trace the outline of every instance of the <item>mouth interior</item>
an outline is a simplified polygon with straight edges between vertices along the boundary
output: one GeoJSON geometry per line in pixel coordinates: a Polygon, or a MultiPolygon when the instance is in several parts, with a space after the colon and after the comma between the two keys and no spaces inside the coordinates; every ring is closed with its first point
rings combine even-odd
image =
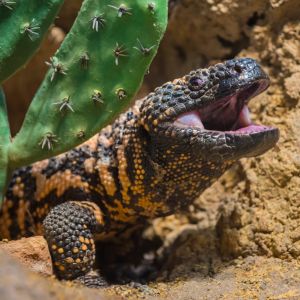
{"type": "Polygon", "coordinates": [[[249,110],[247,105],[250,99],[259,94],[266,89],[268,85],[268,81],[264,80],[260,80],[247,87],[235,92],[235,93],[217,100],[213,103],[207,106],[188,112],[182,114],[178,116],[174,123],[174,125],[181,127],[197,128],[201,130],[219,131],[243,133],[248,133],[260,131],[268,129],[266,126],[258,125],[253,124],[251,120],[249,110]]]}

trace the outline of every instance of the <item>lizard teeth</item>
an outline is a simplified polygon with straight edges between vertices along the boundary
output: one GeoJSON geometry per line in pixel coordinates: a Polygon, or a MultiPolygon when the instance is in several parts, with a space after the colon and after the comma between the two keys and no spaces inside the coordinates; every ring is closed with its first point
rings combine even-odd
{"type": "Polygon", "coordinates": [[[250,113],[247,105],[244,105],[243,108],[240,113],[239,116],[238,120],[240,127],[246,127],[252,124],[251,118],[250,117],[250,113]]]}
{"type": "Polygon", "coordinates": [[[247,105],[244,105],[238,116],[237,120],[233,126],[232,126],[231,130],[239,130],[237,129],[245,128],[253,124],[252,123],[250,116],[250,113],[247,105]]]}
{"type": "Polygon", "coordinates": [[[174,124],[177,126],[186,127],[196,127],[202,129],[204,129],[204,126],[199,116],[199,113],[195,111],[191,111],[193,112],[188,112],[181,115],[176,119],[174,124]]]}

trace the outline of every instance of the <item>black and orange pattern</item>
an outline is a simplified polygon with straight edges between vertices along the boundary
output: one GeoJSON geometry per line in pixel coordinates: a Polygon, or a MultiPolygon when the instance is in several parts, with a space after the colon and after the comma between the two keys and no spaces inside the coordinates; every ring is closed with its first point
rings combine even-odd
{"type": "MultiPolygon", "coordinates": [[[[180,114],[222,102],[225,94],[240,95],[240,91],[248,91],[242,102],[259,92],[253,90],[262,82],[266,82],[268,78],[255,61],[250,59],[236,59],[205,69],[194,71],[180,79],[169,82],[157,89],[147,97],[136,102],[133,107],[91,139],[73,150],[50,159],[42,161],[16,171],[8,188],[5,201],[1,211],[0,230],[2,238],[15,239],[26,236],[43,234],[47,239],[57,274],[60,278],[73,279],[82,276],[92,269],[95,258],[95,240],[117,237],[124,229],[152,218],[169,215],[186,207],[190,204],[227,169],[239,158],[261,154],[274,146],[278,138],[278,130],[273,128],[259,132],[252,132],[244,134],[235,134],[229,131],[213,130],[176,126],[176,119],[180,114]]],[[[212,124],[227,120],[210,120],[212,124]]]]}

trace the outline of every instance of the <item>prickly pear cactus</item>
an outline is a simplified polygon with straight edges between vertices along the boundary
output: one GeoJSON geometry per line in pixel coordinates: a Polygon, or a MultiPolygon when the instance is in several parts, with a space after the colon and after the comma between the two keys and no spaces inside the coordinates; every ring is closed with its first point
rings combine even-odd
{"type": "Polygon", "coordinates": [[[82,142],[82,137],[89,138],[110,121],[128,105],[128,100],[132,98],[138,88],[151,60],[157,49],[160,39],[165,28],[166,12],[166,1],[154,1],[150,2],[142,0],[130,1],[91,1],[87,0],[83,4],[79,14],[70,32],[56,54],[48,61],[49,71],[42,85],[34,98],[27,114],[21,130],[10,147],[9,155],[13,166],[20,166],[45,157],[63,152],[82,142]]]}
{"type": "Polygon", "coordinates": [[[63,2],[63,0],[42,0],[36,1],[14,0],[0,0],[0,82],[2,82],[11,75],[29,59],[39,46],[45,33],[57,14],[58,10],[63,2]]]}
{"type": "Polygon", "coordinates": [[[95,134],[127,107],[139,87],[146,72],[155,54],[166,27],[167,19],[167,0],[154,0],[150,1],[140,0],[131,1],[127,0],[84,0],[77,18],[70,31],[57,53],[46,62],[49,70],[30,106],[20,131],[6,148],[9,170],[67,151],[95,134]]]}

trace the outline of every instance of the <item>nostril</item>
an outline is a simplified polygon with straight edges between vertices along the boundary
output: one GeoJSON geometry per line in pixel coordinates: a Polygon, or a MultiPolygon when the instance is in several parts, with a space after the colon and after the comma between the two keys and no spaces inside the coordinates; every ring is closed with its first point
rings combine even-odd
{"type": "Polygon", "coordinates": [[[241,74],[243,70],[241,66],[240,65],[236,65],[235,64],[234,69],[237,73],[241,74]]]}

